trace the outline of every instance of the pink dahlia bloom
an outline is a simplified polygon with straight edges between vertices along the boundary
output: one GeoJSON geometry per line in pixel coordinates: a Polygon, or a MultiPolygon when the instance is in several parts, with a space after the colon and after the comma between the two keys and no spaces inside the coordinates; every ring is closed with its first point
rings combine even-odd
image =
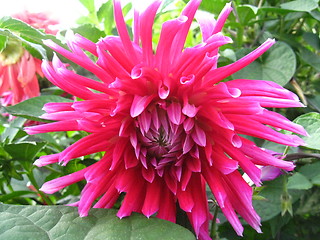
{"type": "Polygon", "coordinates": [[[255,165],[270,166],[292,171],[294,165],[273,156],[242,136],[247,135],[294,147],[304,144],[297,135],[285,135],[276,130],[283,129],[305,135],[305,130],[279,114],[266,109],[266,107],[302,107],[297,96],[273,82],[258,80],[239,79],[227,82],[221,82],[227,77],[251,63],[274,44],[274,40],[268,40],[247,56],[228,66],[217,68],[218,47],[231,42],[230,38],[222,35],[221,30],[232,7],[228,4],[215,22],[202,16],[198,20],[204,41],[193,47],[184,49],[185,39],[201,0],[191,0],[178,18],[163,22],[160,39],[154,51],[152,40],[152,27],[157,10],[161,4],[160,0],[153,1],[143,12],[134,11],[133,40],[129,36],[121,9],[120,0],[114,0],[114,14],[119,36],[109,36],[95,43],[71,32],[67,37],[70,51],[60,47],[51,41],[45,43],[54,50],[96,75],[100,81],[77,75],[55,56],[51,64],[45,60],[42,67],[47,78],[58,87],[84,100],[71,103],[49,103],[44,106],[44,118],[57,121],[25,129],[30,134],[60,131],[87,131],[88,135],[59,153],[41,157],[34,165],[41,166],[58,162],[65,166],[71,159],[99,152],[106,152],[101,160],[82,170],[45,183],[40,190],[51,194],[83,179],[87,182],[79,202],[75,203],[81,216],[86,216],[91,208],[112,208],[121,193],[126,193],[117,215],[121,218],[128,216],[134,211],[149,217],[155,215],[160,218],[175,222],[177,205],[187,213],[198,239],[210,239],[208,234],[209,222],[212,218],[208,208],[206,185],[210,187],[220,208],[239,236],[244,231],[237,215],[241,216],[260,233],[260,219],[252,205],[252,189],[244,180],[239,170],[246,173],[256,185],[260,185],[261,170],[255,165]],[[92,61],[86,52],[96,55],[97,61],[92,61]]]}
{"type": "MultiPolygon", "coordinates": [[[[38,74],[43,77],[43,74],[41,68],[41,60],[35,58],[27,51],[23,48],[20,41],[13,39],[9,39],[4,50],[0,54],[0,95],[1,105],[7,106],[8,105],[13,105],[30,98],[38,96],[40,91],[37,76],[38,74]]],[[[44,29],[46,33],[57,33],[49,29],[49,24],[57,24],[57,21],[52,21],[47,19],[44,14],[34,14],[26,12],[24,13],[14,15],[14,17],[19,19],[37,28],[44,29]]]]}

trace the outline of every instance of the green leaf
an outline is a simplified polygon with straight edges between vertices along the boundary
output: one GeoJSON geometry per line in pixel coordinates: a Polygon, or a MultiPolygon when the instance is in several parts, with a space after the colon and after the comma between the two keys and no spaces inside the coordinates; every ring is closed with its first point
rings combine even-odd
{"type": "Polygon", "coordinates": [[[290,189],[306,190],[311,188],[312,186],[312,184],[305,176],[298,172],[296,172],[296,173],[289,177],[288,179],[288,183],[287,188],[290,189]]]}
{"type": "Polygon", "coordinates": [[[4,132],[2,134],[0,140],[1,138],[1,142],[3,142],[7,141],[10,143],[11,143],[18,133],[22,128],[26,120],[23,118],[16,118],[9,124],[11,125],[6,126],[6,128],[4,132]]]}
{"type": "Polygon", "coordinates": [[[8,39],[8,37],[0,35],[0,54],[3,50],[4,49],[5,49],[8,39]]]}
{"type": "Polygon", "coordinates": [[[231,49],[225,49],[225,50],[220,52],[219,55],[220,53],[221,57],[224,57],[232,61],[233,62],[234,62],[238,59],[236,59],[236,55],[234,51],[231,49]]]}
{"type": "Polygon", "coordinates": [[[313,18],[319,21],[320,21],[320,11],[316,9],[308,13],[313,17],[313,18]]]}
{"type": "Polygon", "coordinates": [[[317,95],[307,96],[308,106],[311,107],[317,111],[320,112],[320,96],[318,93],[317,95]]]}
{"type": "Polygon", "coordinates": [[[304,34],[303,32],[303,37],[306,42],[315,49],[319,50],[320,48],[320,37],[318,35],[311,32],[305,32],[304,34]]]}
{"type": "MultiPolygon", "coordinates": [[[[307,216],[309,217],[313,215],[318,215],[320,212],[320,201],[319,203],[320,195],[320,190],[319,188],[315,188],[313,191],[309,191],[308,194],[304,195],[300,205],[298,209],[296,210],[296,214],[307,216]]],[[[315,239],[313,238],[312,238],[310,239],[315,239]]]]}
{"type": "Polygon", "coordinates": [[[256,14],[255,8],[253,8],[254,6],[247,5],[237,6],[237,11],[239,18],[240,23],[243,25],[247,25],[250,20],[255,18],[256,14]]]}
{"type": "Polygon", "coordinates": [[[91,24],[85,24],[73,29],[74,33],[78,33],[82,36],[94,42],[98,42],[99,39],[105,36],[105,34],[104,32],[100,30],[96,27],[91,24]]]}
{"type": "Polygon", "coordinates": [[[94,0],[79,0],[82,4],[90,13],[95,12],[95,9],[94,0]]]}
{"type": "Polygon", "coordinates": [[[319,55],[312,52],[306,48],[301,48],[300,50],[300,54],[299,54],[303,60],[304,61],[318,71],[320,71],[320,57],[319,55]]]}
{"type": "MultiPolygon", "coordinates": [[[[230,1],[226,0],[203,0],[200,5],[199,9],[207,11],[216,15],[216,16],[219,15],[224,6],[230,1]]],[[[190,2],[186,0],[185,0],[185,2],[190,2]]]]}
{"type": "Polygon", "coordinates": [[[101,6],[97,12],[97,16],[99,21],[102,22],[103,20],[105,34],[110,35],[112,34],[112,30],[114,27],[115,26],[114,21],[113,9],[112,0],[111,2],[110,0],[101,5],[101,6]]]}
{"type": "MultiPolygon", "coordinates": [[[[317,182],[320,176],[320,162],[316,162],[314,163],[309,164],[302,166],[299,170],[299,172],[308,178],[312,183],[315,182],[317,182]]],[[[314,183],[316,184],[318,183],[314,183]]]]}
{"type": "Polygon", "coordinates": [[[43,96],[35,97],[22,102],[17,104],[13,106],[6,107],[5,110],[10,114],[16,116],[20,116],[31,120],[38,121],[46,121],[48,120],[41,119],[40,116],[46,112],[42,110],[42,109],[45,103],[52,102],[72,102],[72,100],[58,96],[52,95],[45,95],[43,96]]]}
{"type": "Polygon", "coordinates": [[[302,136],[301,138],[305,141],[306,145],[305,147],[313,149],[320,150],[320,114],[315,112],[311,112],[311,113],[304,114],[295,119],[294,122],[303,126],[310,136],[302,136]]]}
{"type": "Polygon", "coordinates": [[[18,143],[5,145],[4,148],[14,159],[19,160],[32,162],[36,156],[37,154],[46,144],[45,142],[40,142],[34,143],[36,142],[32,143],[18,143]]]}
{"type": "Polygon", "coordinates": [[[300,18],[306,17],[305,16],[306,13],[304,12],[289,12],[289,13],[285,15],[284,20],[287,21],[298,20],[300,18]]]}
{"type": "Polygon", "coordinates": [[[290,11],[291,10],[274,7],[271,7],[265,6],[267,7],[263,7],[259,8],[258,12],[259,14],[264,13],[269,13],[269,12],[273,13],[280,14],[284,15],[289,13],[290,11]]]}
{"type": "Polygon", "coordinates": [[[313,178],[312,179],[312,184],[320,186],[320,174],[318,175],[313,178]]]}
{"type": "Polygon", "coordinates": [[[295,72],[296,68],[296,58],[294,53],[290,46],[283,42],[278,42],[263,55],[261,59],[258,59],[243,69],[232,75],[234,79],[253,79],[266,80],[273,81],[283,86],[291,79],[295,72]]]}
{"type": "Polygon", "coordinates": [[[309,12],[317,8],[318,6],[318,0],[297,0],[293,1],[280,4],[280,6],[283,10],[284,9],[295,11],[302,11],[309,12]]]}
{"type": "Polygon", "coordinates": [[[8,194],[4,194],[0,195],[0,202],[4,202],[9,200],[12,199],[23,196],[29,195],[34,197],[36,193],[32,191],[15,191],[13,192],[8,194]]]}
{"type": "Polygon", "coordinates": [[[194,235],[186,229],[173,223],[152,217],[149,219],[139,214],[133,214],[129,217],[120,219],[116,216],[116,210],[112,209],[92,209],[87,217],[80,218],[75,207],[59,206],[26,206],[0,205],[0,239],[13,240],[24,240],[28,239],[37,240],[113,240],[122,240],[126,239],[135,240],[148,240],[152,239],[173,240],[188,240],[195,239],[194,235]]]}

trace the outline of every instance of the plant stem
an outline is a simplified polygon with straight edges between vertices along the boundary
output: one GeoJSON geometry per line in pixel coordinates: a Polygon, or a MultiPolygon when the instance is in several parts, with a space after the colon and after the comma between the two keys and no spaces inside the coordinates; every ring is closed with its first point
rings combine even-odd
{"type": "Polygon", "coordinates": [[[217,219],[218,209],[218,205],[216,204],[215,206],[214,215],[211,226],[210,237],[214,240],[218,240],[220,239],[218,234],[217,219]]]}
{"type": "Polygon", "coordinates": [[[27,172],[27,176],[29,180],[36,190],[38,194],[39,194],[42,199],[44,203],[44,204],[49,205],[53,205],[53,203],[50,198],[46,196],[43,192],[39,190],[39,185],[37,183],[33,173],[32,170],[27,172]]]}
{"type": "Polygon", "coordinates": [[[51,171],[52,172],[58,173],[58,174],[62,175],[63,173],[61,171],[57,170],[52,167],[48,166],[45,166],[43,167],[51,171]]]}

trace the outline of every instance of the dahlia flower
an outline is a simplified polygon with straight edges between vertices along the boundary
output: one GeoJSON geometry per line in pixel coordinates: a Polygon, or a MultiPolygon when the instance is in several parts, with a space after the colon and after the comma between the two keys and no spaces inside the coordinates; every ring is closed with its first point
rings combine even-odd
{"type": "MultiPolygon", "coordinates": [[[[29,98],[38,96],[40,91],[37,77],[37,73],[43,78],[43,74],[41,68],[41,60],[35,58],[26,50],[22,46],[21,42],[15,39],[8,38],[5,49],[0,53],[0,92],[1,104],[5,106],[16,104],[29,98]]],[[[52,20],[48,20],[44,14],[34,14],[25,12],[23,13],[12,16],[31,25],[36,28],[44,29],[46,33],[55,34],[56,31],[51,30],[49,25],[56,24],[58,23],[52,20]]]]}
{"type": "Polygon", "coordinates": [[[75,203],[81,216],[86,216],[91,208],[112,208],[121,193],[126,193],[116,216],[122,218],[130,215],[133,211],[175,222],[177,206],[186,212],[198,239],[209,239],[208,228],[212,216],[209,211],[205,186],[209,186],[220,208],[238,235],[242,235],[243,229],[238,214],[260,233],[260,219],[252,205],[252,189],[244,180],[240,172],[246,172],[256,186],[260,186],[261,170],[255,165],[275,167],[290,171],[294,168],[294,164],[277,158],[243,136],[248,135],[295,147],[304,143],[297,135],[284,135],[277,130],[283,129],[305,135],[305,130],[300,126],[291,122],[281,115],[265,108],[302,107],[296,95],[273,82],[268,81],[240,79],[225,82],[221,81],[251,63],[274,44],[274,40],[268,40],[250,54],[227,66],[217,68],[218,47],[231,42],[230,38],[223,35],[221,30],[232,8],[228,3],[215,21],[202,15],[197,18],[202,34],[202,42],[193,47],[184,48],[185,40],[201,0],[190,0],[179,17],[163,23],[159,41],[154,50],[152,40],[152,26],[161,1],[155,0],[143,11],[134,10],[133,39],[129,36],[121,9],[120,0],[113,0],[115,21],[119,36],[107,36],[95,44],[79,35],[68,34],[67,41],[70,51],[46,39],[46,44],[54,50],[94,74],[98,81],[77,74],[54,56],[52,63],[44,61],[42,66],[44,74],[52,83],[83,100],[69,103],[47,103],[44,107],[45,113],[42,117],[56,122],[25,128],[29,134],[59,131],[84,131],[90,133],[59,153],[40,157],[35,163],[38,167],[57,162],[65,166],[71,159],[103,151],[103,157],[91,166],[74,173],[46,182],[41,189],[45,193],[51,194],[82,180],[87,181],[79,201],[75,203]],[[92,55],[96,57],[97,61],[92,61],[92,55]]]}

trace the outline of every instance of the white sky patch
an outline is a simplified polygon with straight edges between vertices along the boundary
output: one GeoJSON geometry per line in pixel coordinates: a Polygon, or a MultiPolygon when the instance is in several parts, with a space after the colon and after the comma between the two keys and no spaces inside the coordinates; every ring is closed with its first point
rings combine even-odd
{"type": "MultiPolygon", "coordinates": [[[[0,0],[1,5],[0,12],[0,18],[4,16],[9,16],[13,14],[22,12],[26,10],[32,13],[42,12],[47,13],[48,17],[59,21],[60,23],[57,29],[63,30],[78,26],[77,25],[76,22],[81,16],[87,16],[88,12],[86,8],[81,4],[79,0],[0,0]]],[[[120,0],[123,8],[127,3],[131,1],[138,10],[143,10],[151,3],[156,0],[120,0]]],[[[95,0],[96,10],[98,10],[101,5],[108,0],[95,0]]]]}
{"type": "MultiPolygon", "coordinates": [[[[81,4],[79,0],[8,0],[10,1],[0,0],[1,4],[0,13],[0,17],[7,16],[26,10],[33,13],[42,12],[46,13],[49,17],[57,20],[61,23],[60,29],[64,29],[77,26],[76,21],[79,17],[88,15],[88,12],[85,7],[81,4]]],[[[95,0],[97,8],[106,0],[95,0]]]]}

